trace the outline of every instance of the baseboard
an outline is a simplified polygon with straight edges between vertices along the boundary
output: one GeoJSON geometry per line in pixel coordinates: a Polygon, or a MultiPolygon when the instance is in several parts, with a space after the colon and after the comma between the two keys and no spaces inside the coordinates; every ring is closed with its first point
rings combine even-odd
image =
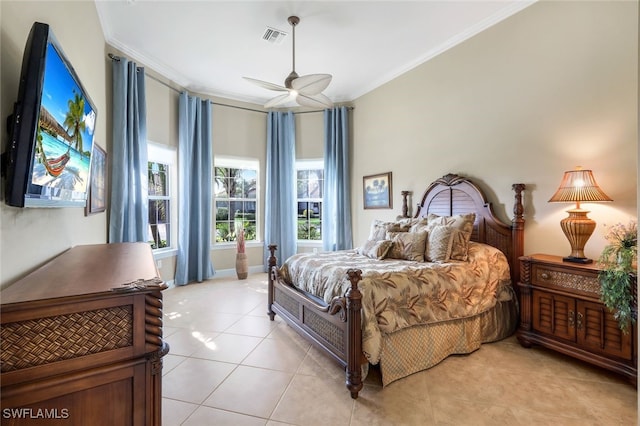
{"type": "MultiPolygon", "coordinates": [[[[215,270],[213,278],[229,278],[237,276],[235,268],[231,268],[233,269],[229,269],[215,270]]],[[[249,266],[249,274],[265,273],[263,265],[249,266]]],[[[165,281],[165,284],[170,288],[176,287],[174,278],[173,280],[165,281]]]]}
{"type": "MultiPolygon", "coordinates": [[[[223,278],[228,277],[236,277],[236,272],[235,267],[231,269],[227,269],[215,270],[214,278],[221,277],[223,278]]],[[[249,266],[249,274],[260,273],[264,273],[264,269],[266,268],[262,265],[249,266]]]]}

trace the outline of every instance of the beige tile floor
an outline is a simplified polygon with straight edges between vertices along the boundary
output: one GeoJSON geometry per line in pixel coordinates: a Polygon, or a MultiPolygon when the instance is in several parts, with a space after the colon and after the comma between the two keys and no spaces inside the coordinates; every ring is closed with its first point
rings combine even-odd
{"type": "Polygon", "coordinates": [[[277,317],[272,323],[266,315],[266,274],[253,274],[246,280],[216,278],[207,282],[169,289],[164,292],[164,333],[171,349],[164,359],[163,380],[163,425],[405,425],[637,425],[637,390],[615,375],[542,348],[524,349],[513,336],[498,343],[486,344],[470,355],[449,357],[437,366],[393,383],[383,389],[376,369],[371,371],[357,401],[351,399],[344,385],[344,373],[338,366],[302,339],[277,317]]]}

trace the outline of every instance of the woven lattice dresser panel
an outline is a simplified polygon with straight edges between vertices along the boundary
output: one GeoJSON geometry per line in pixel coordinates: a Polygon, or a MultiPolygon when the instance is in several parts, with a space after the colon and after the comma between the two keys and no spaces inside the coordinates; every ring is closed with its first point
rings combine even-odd
{"type": "Polygon", "coordinates": [[[133,305],[126,305],[108,308],[4,324],[0,330],[0,371],[3,373],[107,351],[133,345],[133,305]]]}

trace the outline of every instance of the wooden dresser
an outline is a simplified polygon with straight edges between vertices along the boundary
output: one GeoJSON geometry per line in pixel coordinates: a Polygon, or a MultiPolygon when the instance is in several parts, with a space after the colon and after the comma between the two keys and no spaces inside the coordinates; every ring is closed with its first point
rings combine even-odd
{"type": "Polygon", "coordinates": [[[626,335],[619,329],[618,322],[600,300],[599,270],[595,264],[581,264],[565,262],[558,256],[538,254],[521,257],[521,279],[519,283],[521,320],[517,335],[519,342],[526,347],[538,344],[615,372],[624,376],[635,385],[637,381],[637,346],[635,325],[626,335]]]}
{"type": "Polygon", "coordinates": [[[78,246],[70,249],[0,293],[0,383],[0,391],[2,424],[106,425],[161,425],[161,396],[162,358],[169,350],[162,338],[162,290],[167,287],[159,278],[150,246],[144,242],[78,246]]]}

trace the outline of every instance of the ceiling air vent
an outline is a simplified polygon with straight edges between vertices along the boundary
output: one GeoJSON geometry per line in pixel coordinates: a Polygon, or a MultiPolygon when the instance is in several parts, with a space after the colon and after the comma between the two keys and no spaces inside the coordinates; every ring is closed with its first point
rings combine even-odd
{"type": "Polygon", "coordinates": [[[267,27],[262,37],[262,39],[270,43],[275,44],[281,44],[284,39],[287,35],[287,33],[281,30],[275,29],[276,28],[267,27]]]}

